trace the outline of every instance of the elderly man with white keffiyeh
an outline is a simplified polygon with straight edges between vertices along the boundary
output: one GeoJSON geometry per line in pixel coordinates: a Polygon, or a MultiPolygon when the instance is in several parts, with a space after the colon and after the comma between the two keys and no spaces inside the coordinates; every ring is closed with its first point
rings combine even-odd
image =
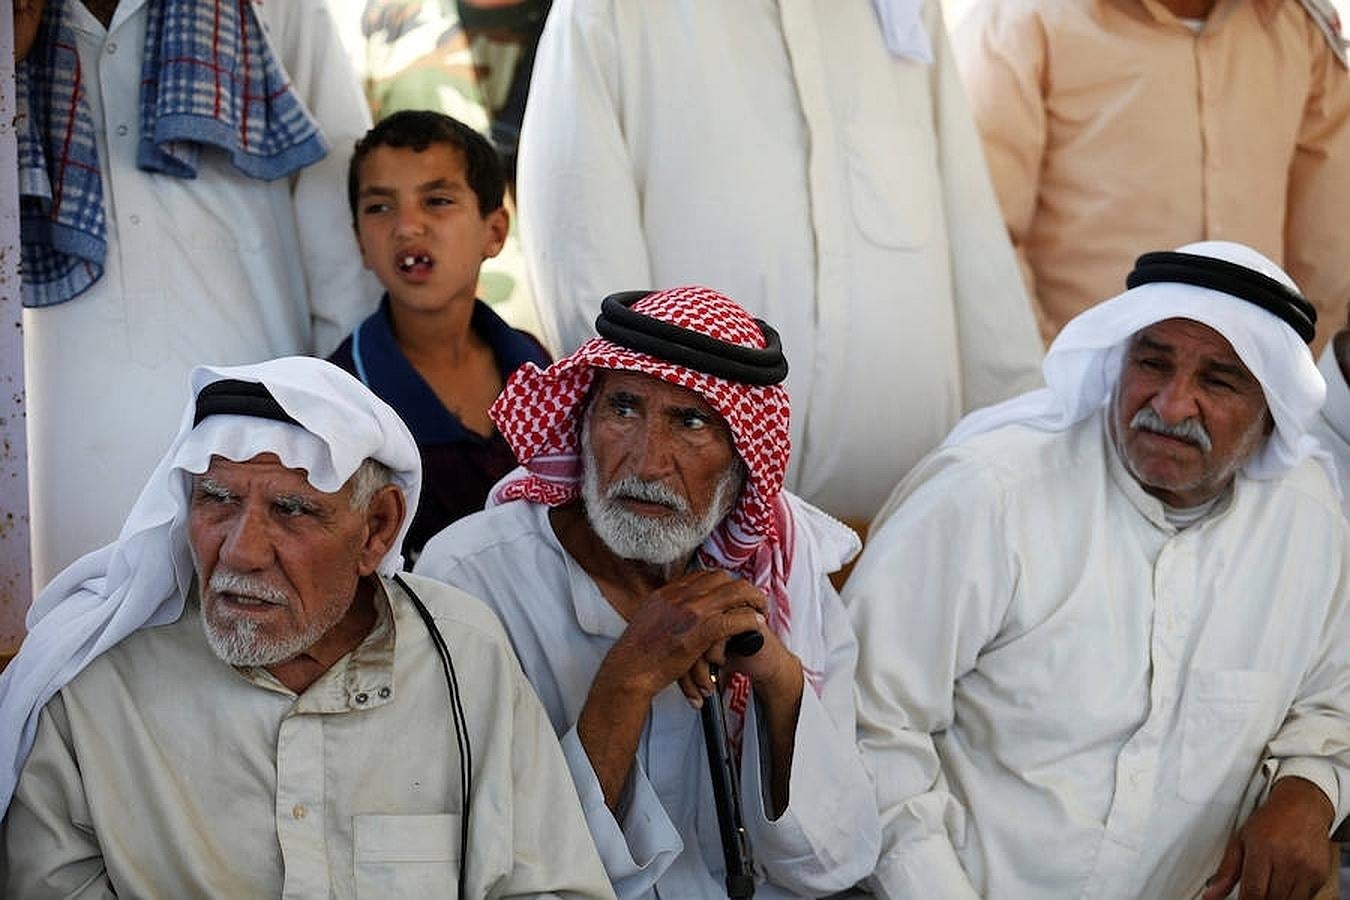
{"type": "Polygon", "coordinates": [[[596,337],[544,371],[527,364],[514,374],[490,412],[524,467],[496,486],[487,511],[459,521],[428,542],[415,570],[479,595],[497,612],[559,735],[602,858],[619,896],[723,897],[753,888],[758,897],[820,896],[845,889],[872,870],[879,840],[875,803],[853,739],[852,681],[856,645],[827,576],[857,551],[858,538],[840,524],[782,489],[789,451],[786,364],[775,332],[727,298],[703,287],[616,294],[604,300],[596,337]],[[749,861],[724,847],[712,777],[728,776],[732,784],[723,812],[738,800],[749,861]],[[725,768],[704,739],[724,702],[730,751],[725,768]]]}
{"type": "Polygon", "coordinates": [[[393,409],[340,369],[316,358],[290,357],[250,366],[196,368],[180,428],[116,541],[70,566],[39,596],[28,618],[29,637],[0,682],[0,896],[30,900],[61,897],[218,898],[612,897],[555,737],[494,616],[474,599],[448,586],[400,573],[402,544],[421,488],[421,462],[412,435],[393,409]]]}

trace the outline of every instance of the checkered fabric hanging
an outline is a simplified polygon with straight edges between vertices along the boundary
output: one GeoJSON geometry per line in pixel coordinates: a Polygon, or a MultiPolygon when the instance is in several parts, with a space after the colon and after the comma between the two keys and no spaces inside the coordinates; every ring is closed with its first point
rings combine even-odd
{"type": "MultiPolygon", "coordinates": [[[[195,179],[202,146],[223,149],[237,169],[254,179],[271,180],[289,175],[324,157],[329,147],[317,123],[291,88],[289,77],[272,51],[251,0],[149,0],[140,89],[140,140],[136,165],[142,170],[195,179]]],[[[49,306],[72,299],[103,276],[107,232],[101,171],[72,18],[79,0],[48,0],[36,42],[17,71],[19,184],[21,199],[22,296],[25,307],[49,306]]]]}

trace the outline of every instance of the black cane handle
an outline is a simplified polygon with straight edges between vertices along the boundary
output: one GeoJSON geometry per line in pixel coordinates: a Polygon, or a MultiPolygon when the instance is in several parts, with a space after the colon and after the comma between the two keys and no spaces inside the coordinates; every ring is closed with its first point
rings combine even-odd
{"type": "Polygon", "coordinates": [[[753,656],[764,646],[764,635],[758,631],[746,631],[735,634],[727,640],[726,649],[727,653],[744,657],[753,656]]]}

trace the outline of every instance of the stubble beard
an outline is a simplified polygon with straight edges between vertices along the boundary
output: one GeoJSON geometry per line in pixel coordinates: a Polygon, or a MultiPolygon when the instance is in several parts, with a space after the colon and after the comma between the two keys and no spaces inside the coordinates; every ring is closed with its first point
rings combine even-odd
{"type": "MultiPolygon", "coordinates": [[[[204,592],[201,604],[201,619],[207,642],[214,654],[229,665],[240,667],[270,666],[292,659],[314,644],[343,617],[343,609],[328,611],[297,629],[284,634],[275,635],[261,629],[257,620],[230,612],[204,592]]],[[[294,601],[290,596],[257,578],[218,569],[213,573],[208,586],[211,593],[225,593],[240,594],[276,604],[290,606],[294,601]]]]}

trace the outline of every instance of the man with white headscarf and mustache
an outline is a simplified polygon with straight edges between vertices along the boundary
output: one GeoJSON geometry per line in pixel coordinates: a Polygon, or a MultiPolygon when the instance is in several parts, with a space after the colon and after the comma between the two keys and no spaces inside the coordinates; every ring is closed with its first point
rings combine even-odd
{"type": "Polygon", "coordinates": [[[1253,250],[1231,243],[1207,242],[1140,256],[1123,294],[1079,315],[1058,336],[1045,361],[1046,388],[971,415],[896,491],[844,593],[860,643],[859,740],[877,785],[884,844],[873,887],[886,897],[1110,898],[1221,898],[1240,883],[1241,898],[1309,898],[1328,875],[1328,835],[1350,804],[1350,544],[1329,461],[1306,431],[1321,403],[1325,386],[1309,351],[1316,315],[1284,272],[1253,250]]]}
{"type": "Polygon", "coordinates": [[[0,893],[8,897],[395,897],[612,896],[554,735],[494,616],[464,592],[398,572],[401,546],[420,487],[420,458],[411,434],[393,410],[348,374],[320,359],[285,358],[247,367],[197,367],[179,434],[142,492],[117,542],[76,561],[39,596],[29,616],[29,637],[0,682],[0,810],[7,806],[0,849],[0,893]]]}
{"type": "Polygon", "coordinates": [[[847,888],[872,871],[879,839],[875,802],[854,741],[852,686],[856,644],[828,575],[858,551],[855,534],[782,488],[789,453],[786,363],[776,332],[725,296],[704,287],[613,294],[603,301],[596,337],[543,372],[529,363],[514,373],[490,414],[524,466],[495,487],[487,510],[453,524],[427,544],[415,570],[479,595],[498,613],[561,741],[601,856],[620,897],[720,897],[752,887],[759,898],[822,896],[847,888]],[[754,871],[726,863],[713,787],[699,713],[716,709],[718,684],[723,684],[732,760],[754,871]],[[728,639],[751,632],[763,643],[758,652],[740,653],[728,639]]]}

